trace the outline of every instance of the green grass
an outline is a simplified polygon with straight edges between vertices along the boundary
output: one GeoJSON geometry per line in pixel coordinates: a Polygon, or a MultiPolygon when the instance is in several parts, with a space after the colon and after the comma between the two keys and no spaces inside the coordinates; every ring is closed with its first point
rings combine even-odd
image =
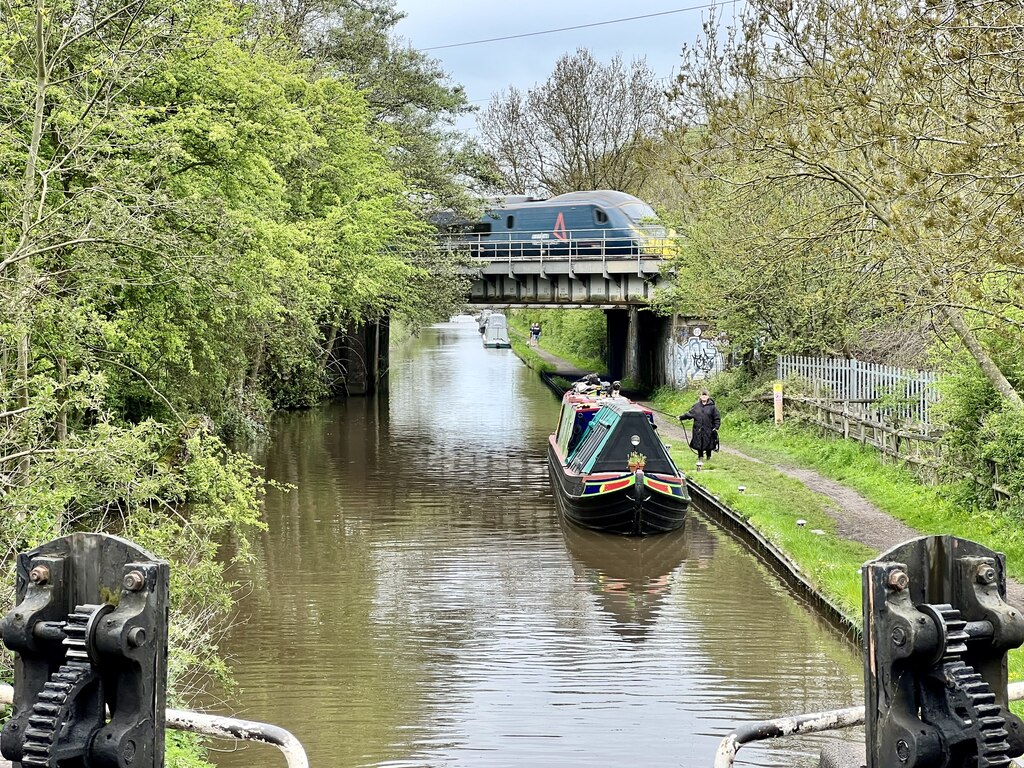
{"type": "MultiPolygon", "coordinates": [[[[554,328],[548,323],[541,336],[540,347],[554,355],[564,360],[580,370],[591,372],[604,372],[607,366],[605,362],[599,358],[580,356],[574,344],[569,340],[560,339],[554,328]]],[[[518,310],[509,313],[509,326],[519,332],[526,338],[528,331],[531,320],[531,310],[518,310]]]]}
{"type": "Polygon", "coordinates": [[[530,368],[540,373],[549,373],[555,371],[556,367],[539,356],[532,348],[527,345],[523,335],[518,329],[512,328],[512,333],[510,333],[510,343],[515,354],[522,359],[525,364],[530,368]]]}
{"type": "Polygon", "coordinates": [[[699,473],[695,471],[695,455],[686,448],[673,448],[672,455],[678,466],[696,482],[707,489],[746,520],[793,560],[812,584],[857,624],[861,608],[859,567],[875,554],[867,546],[840,538],[835,532],[835,525],[826,511],[831,502],[823,496],[807,489],[803,484],[783,475],[769,466],[726,454],[716,454],[699,473]],[[798,518],[807,521],[803,527],[797,525],[798,518]],[[746,487],[743,493],[738,490],[740,486],[746,487]]]}
{"type": "MultiPolygon", "coordinates": [[[[1006,555],[1008,575],[1024,581],[1024,533],[1017,518],[989,511],[963,507],[952,501],[952,487],[923,485],[904,467],[883,461],[879,453],[852,441],[819,436],[816,431],[793,422],[780,426],[750,420],[737,401],[725,400],[734,411],[723,414],[721,442],[763,461],[809,468],[854,489],[880,509],[925,534],[950,534],[977,542],[1006,555]]],[[[680,467],[747,520],[802,567],[809,580],[856,622],[861,623],[860,578],[858,567],[878,554],[863,545],[839,538],[824,510],[831,502],[771,468],[725,454],[717,454],[709,463],[711,468],[694,475],[694,454],[672,451],[680,467]],[[794,525],[797,516],[808,520],[804,529],[794,525]],[[827,532],[818,536],[807,533],[813,527],[827,532]],[[741,483],[748,489],[743,495],[736,490],[741,483]]],[[[653,405],[668,414],[684,412],[696,398],[696,392],[663,389],[655,393],[653,405]]],[[[1024,680],[1024,650],[1018,649],[1009,653],[1009,679],[1024,680]]],[[[1014,712],[1024,714],[1024,704],[1014,704],[1014,712]]]]}

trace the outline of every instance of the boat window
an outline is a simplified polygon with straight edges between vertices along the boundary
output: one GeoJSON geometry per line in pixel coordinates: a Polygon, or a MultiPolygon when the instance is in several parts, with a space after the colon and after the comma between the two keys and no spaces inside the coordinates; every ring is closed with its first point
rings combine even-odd
{"type": "Polygon", "coordinates": [[[576,410],[572,405],[564,404],[560,420],[559,427],[556,439],[563,456],[567,456],[571,452],[570,445],[570,438],[574,431],[573,426],[576,419],[576,410]]]}
{"type": "Polygon", "coordinates": [[[506,219],[506,228],[510,229],[514,228],[514,215],[509,215],[506,219]]]}
{"type": "Polygon", "coordinates": [[[604,442],[610,428],[607,424],[596,420],[591,423],[578,447],[573,453],[568,464],[569,469],[576,472],[582,472],[582,468],[586,466],[604,442]]]}
{"type": "Polygon", "coordinates": [[[597,224],[604,224],[608,222],[608,217],[607,213],[603,210],[599,208],[594,208],[594,219],[597,224]]]}

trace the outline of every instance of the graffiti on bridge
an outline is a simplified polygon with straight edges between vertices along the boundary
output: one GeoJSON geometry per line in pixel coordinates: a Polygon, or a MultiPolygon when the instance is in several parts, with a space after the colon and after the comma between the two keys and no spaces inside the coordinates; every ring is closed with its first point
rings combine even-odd
{"type": "Polygon", "coordinates": [[[673,383],[681,386],[690,382],[704,380],[723,370],[725,366],[725,360],[715,341],[704,337],[701,327],[690,329],[684,329],[685,339],[671,344],[669,366],[673,383]]]}

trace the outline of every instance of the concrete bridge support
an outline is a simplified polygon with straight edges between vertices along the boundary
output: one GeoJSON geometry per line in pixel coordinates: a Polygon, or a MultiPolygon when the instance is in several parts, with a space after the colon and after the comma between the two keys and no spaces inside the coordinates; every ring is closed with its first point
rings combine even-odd
{"type": "Polygon", "coordinates": [[[654,388],[667,382],[664,351],[671,335],[671,323],[669,318],[660,316],[641,307],[632,306],[626,309],[610,309],[605,311],[607,322],[608,374],[615,380],[628,380],[639,388],[654,388]]]}
{"type": "Polygon", "coordinates": [[[340,334],[334,345],[327,365],[332,395],[369,395],[386,391],[389,354],[389,318],[385,317],[376,321],[357,326],[340,334]]]}

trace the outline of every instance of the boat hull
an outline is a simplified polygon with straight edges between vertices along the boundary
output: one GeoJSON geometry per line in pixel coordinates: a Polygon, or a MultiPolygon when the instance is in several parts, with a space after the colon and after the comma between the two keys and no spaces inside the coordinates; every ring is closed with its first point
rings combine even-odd
{"type": "Polygon", "coordinates": [[[683,496],[655,492],[644,484],[644,472],[638,472],[626,487],[599,494],[585,494],[585,478],[566,472],[552,444],[548,445],[548,468],[559,513],[571,523],[595,530],[623,535],[646,535],[662,533],[678,529],[683,525],[690,498],[683,487],[683,496]]]}

